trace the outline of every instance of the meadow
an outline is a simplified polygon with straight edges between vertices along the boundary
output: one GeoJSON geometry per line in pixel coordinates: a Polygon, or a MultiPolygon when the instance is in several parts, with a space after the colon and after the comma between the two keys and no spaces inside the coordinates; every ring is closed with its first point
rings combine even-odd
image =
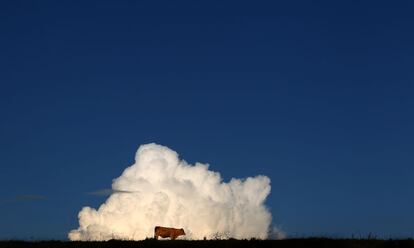
{"type": "Polygon", "coordinates": [[[129,248],[133,247],[140,248],[223,248],[265,248],[269,247],[282,248],[403,248],[414,247],[414,240],[410,239],[400,240],[359,239],[339,239],[317,238],[305,238],[302,239],[268,240],[208,240],[196,241],[178,240],[172,241],[166,240],[158,241],[154,240],[134,241],[128,241],[112,240],[104,242],[81,242],[59,241],[0,241],[0,248],[18,248],[22,247],[37,248],[129,248]]]}

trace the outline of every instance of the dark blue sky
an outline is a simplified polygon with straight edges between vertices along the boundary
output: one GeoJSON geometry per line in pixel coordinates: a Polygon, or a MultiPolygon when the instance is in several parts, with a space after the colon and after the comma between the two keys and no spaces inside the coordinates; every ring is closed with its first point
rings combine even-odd
{"type": "Polygon", "coordinates": [[[265,174],[272,179],[272,191],[267,202],[276,224],[290,235],[335,235],[346,236],[373,233],[387,237],[414,236],[414,60],[414,5],[409,1],[288,1],[284,3],[228,1],[208,1],[204,3],[161,1],[1,1],[0,9],[0,238],[65,239],[68,231],[78,226],[77,213],[85,205],[96,207],[106,199],[84,193],[110,187],[111,181],[133,162],[135,151],[140,144],[154,142],[174,148],[186,161],[210,163],[212,169],[221,173],[224,179],[265,174]],[[47,198],[25,197],[21,195],[41,195],[47,198]]]}

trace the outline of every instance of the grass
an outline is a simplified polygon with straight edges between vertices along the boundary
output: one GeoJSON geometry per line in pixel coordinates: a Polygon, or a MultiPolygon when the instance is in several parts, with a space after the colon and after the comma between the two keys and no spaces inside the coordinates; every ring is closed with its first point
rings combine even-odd
{"type": "Polygon", "coordinates": [[[209,240],[195,241],[179,240],[171,241],[167,240],[159,241],[154,240],[134,241],[126,241],[112,240],[105,242],[81,242],[59,241],[34,241],[30,242],[24,241],[0,241],[0,248],[19,248],[23,247],[34,248],[130,248],[134,247],[139,248],[211,248],[265,248],[269,247],[280,248],[407,248],[414,247],[414,240],[410,239],[402,240],[388,240],[366,239],[339,239],[317,238],[304,238],[302,239],[268,240],[209,240]]]}

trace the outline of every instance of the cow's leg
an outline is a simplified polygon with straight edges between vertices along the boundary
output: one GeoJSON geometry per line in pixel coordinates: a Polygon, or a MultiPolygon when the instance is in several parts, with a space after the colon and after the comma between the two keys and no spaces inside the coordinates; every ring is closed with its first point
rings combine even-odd
{"type": "Polygon", "coordinates": [[[155,240],[158,240],[158,235],[154,235],[155,240]]]}
{"type": "Polygon", "coordinates": [[[176,236],[174,235],[172,235],[170,236],[171,240],[175,240],[176,238],[176,236]]]}

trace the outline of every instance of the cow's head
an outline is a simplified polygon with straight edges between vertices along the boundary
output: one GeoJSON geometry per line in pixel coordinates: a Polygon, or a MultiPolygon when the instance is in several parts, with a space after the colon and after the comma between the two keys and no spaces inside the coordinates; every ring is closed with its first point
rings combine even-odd
{"type": "Polygon", "coordinates": [[[184,229],[182,227],[180,230],[180,235],[185,235],[184,229]]]}

